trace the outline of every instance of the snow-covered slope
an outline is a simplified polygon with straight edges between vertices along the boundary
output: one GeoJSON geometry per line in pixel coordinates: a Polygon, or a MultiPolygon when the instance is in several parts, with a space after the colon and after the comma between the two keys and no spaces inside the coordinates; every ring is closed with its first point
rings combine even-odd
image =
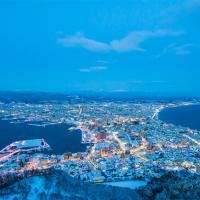
{"type": "Polygon", "coordinates": [[[35,176],[24,179],[13,184],[0,190],[0,199],[11,200],[50,200],[75,199],[79,199],[84,200],[86,199],[91,200],[95,199],[100,200],[107,200],[111,199],[120,200],[124,199],[129,200],[129,199],[134,200],[139,200],[139,198],[135,191],[129,189],[121,188],[117,188],[109,186],[101,185],[97,185],[85,183],[80,182],[69,177],[65,173],[57,171],[53,171],[50,175],[46,176],[35,176]]]}

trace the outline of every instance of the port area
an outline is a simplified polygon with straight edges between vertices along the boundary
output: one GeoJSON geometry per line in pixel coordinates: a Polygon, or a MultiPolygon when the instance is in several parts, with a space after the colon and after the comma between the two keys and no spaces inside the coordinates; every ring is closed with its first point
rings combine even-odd
{"type": "Polygon", "coordinates": [[[17,141],[7,146],[0,151],[0,162],[1,162],[8,159],[13,156],[19,154],[17,155],[24,153],[33,153],[47,150],[48,152],[51,148],[50,147],[44,139],[32,139],[34,140],[29,140],[17,141]]]}

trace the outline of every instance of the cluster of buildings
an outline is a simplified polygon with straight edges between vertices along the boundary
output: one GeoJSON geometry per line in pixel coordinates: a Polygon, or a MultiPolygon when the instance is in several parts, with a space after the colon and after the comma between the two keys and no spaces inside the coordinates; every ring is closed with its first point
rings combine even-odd
{"type": "Polygon", "coordinates": [[[200,173],[200,134],[198,131],[165,123],[159,120],[158,115],[159,111],[165,107],[178,106],[173,104],[167,104],[152,102],[141,103],[119,102],[99,102],[72,104],[68,102],[60,103],[56,102],[36,104],[14,103],[6,104],[0,103],[0,118],[6,120],[11,120],[12,123],[25,123],[36,126],[46,126],[49,124],[67,123],[72,125],[71,129],[80,129],[82,132],[82,142],[88,144],[86,152],[73,153],[67,152],[62,155],[52,155],[50,151],[47,153],[45,152],[51,148],[44,140],[20,141],[12,144],[0,151],[0,180],[6,180],[10,175],[18,177],[35,172],[44,173],[52,168],[62,170],[68,173],[68,175],[79,179],[85,181],[97,183],[100,182],[139,179],[143,179],[147,180],[153,177],[159,177],[168,170],[176,170],[187,169],[194,173],[200,173]]]}

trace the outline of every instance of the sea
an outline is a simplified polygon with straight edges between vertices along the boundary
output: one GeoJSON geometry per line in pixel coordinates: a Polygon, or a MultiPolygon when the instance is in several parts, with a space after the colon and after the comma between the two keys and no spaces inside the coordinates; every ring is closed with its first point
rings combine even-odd
{"type": "Polygon", "coordinates": [[[200,106],[199,104],[197,105],[193,105],[183,106],[168,108],[164,109],[159,113],[158,118],[164,122],[180,126],[186,127],[200,131],[200,106]]]}
{"type": "Polygon", "coordinates": [[[69,152],[75,153],[76,152],[84,152],[86,149],[86,144],[81,143],[81,141],[82,135],[80,130],[75,130],[71,131],[67,130],[72,126],[65,124],[58,124],[48,125],[44,127],[42,126],[35,126],[29,125],[25,123],[9,123],[12,121],[4,120],[0,120],[0,150],[7,146],[8,145],[16,141],[22,140],[35,139],[39,139],[43,138],[50,146],[52,150],[50,153],[58,155],[69,152]]]}

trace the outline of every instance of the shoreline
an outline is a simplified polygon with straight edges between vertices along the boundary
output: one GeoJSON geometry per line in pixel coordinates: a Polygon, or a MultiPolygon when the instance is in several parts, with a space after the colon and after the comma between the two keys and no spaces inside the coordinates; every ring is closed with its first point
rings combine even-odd
{"type": "Polygon", "coordinates": [[[199,131],[195,128],[191,128],[190,126],[186,126],[179,124],[172,123],[172,122],[170,123],[161,119],[160,117],[159,119],[159,115],[163,110],[168,109],[181,107],[196,106],[200,106],[200,103],[193,103],[186,102],[176,105],[170,105],[170,104],[165,106],[161,109],[160,110],[157,114],[156,118],[158,118],[156,119],[166,124],[172,124],[172,125],[184,128],[187,128],[194,131],[199,131]]]}
{"type": "MultiPolygon", "coordinates": [[[[9,137],[7,137],[11,139],[4,139],[1,143],[1,147],[0,149],[2,149],[6,146],[10,145],[12,143],[17,141],[35,139],[39,138],[43,138],[49,142],[47,143],[51,146],[52,150],[49,154],[56,155],[62,155],[69,152],[75,153],[79,153],[86,152],[87,149],[86,144],[82,143],[82,135],[81,131],[77,130],[72,131],[74,132],[69,132],[68,129],[72,125],[59,123],[43,126],[45,125],[39,125],[37,124],[31,125],[25,122],[21,123],[15,123],[10,120],[1,120],[0,118],[0,123],[3,128],[3,126],[8,127],[15,127],[6,129],[9,133],[9,137]],[[64,141],[60,139],[57,140],[58,137],[56,135],[56,130],[59,130],[60,136],[59,138],[65,137],[65,141],[64,141]],[[62,148],[61,145],[56,145],[56,143],[54,139],[52,138],[56,138],[56,142],[57,141],[62,142],[62,148]],[[72,143],[66,141],[69,141],[69,137],[70,138],[74,139],[72,143]],[[74,146],[76,143],[76,151],[75,148],[71,148],[69,145],[74,146]],[[68,145],[67,150],[65,146],[63,145],[68,145]],[[19,129],[23,129],[22,133],[19,129]],[[51,126],[53,129],[53,131],[51,131],[51,126]],[[63,125],[66,128],[62,128],[63,125]],[[59,128],[61,125],[61,129],[59,128]],[[14,137],[14,133],[16,133],[15,135],[14,137]],[[12,126],[8,125],[11,124],[12,126]]],[[[2,132],[1,136],[5,130],[1,130],[2,132]]]]}
{"type": "Polygon", "coordinates": [[[169,104],[163,105],[156,109],[152,117],[152,119],[156,119],[160,120],[159,117],[159,115],[163,110],[173,108],[182,107],[189,106],[200,105],[200,103],[194,103],[190,102],[192,103],[186,102],[184,102],[180,104],[169,104]]]}

